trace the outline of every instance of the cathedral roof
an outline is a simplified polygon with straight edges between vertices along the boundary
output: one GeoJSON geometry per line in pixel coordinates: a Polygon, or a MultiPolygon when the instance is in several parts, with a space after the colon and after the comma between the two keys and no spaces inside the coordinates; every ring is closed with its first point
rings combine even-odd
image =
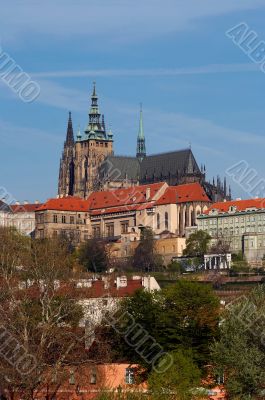
{"type": "Polygon", "coordinates": [[[140,163],[136,157],[122,156],[108,156],[105,160],[100,167],[99,173],[102,179],[106,179],[110,178],[110,180],[115,181],[123,181],[126,179],[134,181],[138,181],[140,174],[140,163]]]}
{"type": "Polygon", "coordinates": [[[113,181],[123,181],[126,179],[134,181],[140,180],[140,182],[159,180],[165,180],[168,176],[179,175],[179,177],[189,174],[201,174],[200,170],[191,149],[182,150],[146,156],[140,163],[136,157],[116,156],[108,156],[100,167],[100,174],[101,178],[109,179],[113,181]]]}
{"type": "Polygon", "coordinates": [[[191,150],[192,149],[185,149],[183,150],[156,154],[145,157],[141,163],[140,172],[140,177],[141,181],[146,180],[161,179],[161,177],[167,177],[170,175],[177,175],[177,174],[181,177],[182,175],[191,174],[201,173],[197,163],[191,150]]]}

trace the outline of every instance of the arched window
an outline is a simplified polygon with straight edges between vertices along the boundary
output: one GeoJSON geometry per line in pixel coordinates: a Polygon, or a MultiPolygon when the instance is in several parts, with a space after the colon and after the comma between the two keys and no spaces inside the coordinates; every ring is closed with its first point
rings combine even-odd
{"type": "Polygon", "coordinates": [[[160,229],[160,215],[158,212],[157,217],[157,229],[160,229]]]}
{"type": "Polygon", "coordinates": [[[168,212],[165,212],[165,229],[168,230],[168,212]]]}

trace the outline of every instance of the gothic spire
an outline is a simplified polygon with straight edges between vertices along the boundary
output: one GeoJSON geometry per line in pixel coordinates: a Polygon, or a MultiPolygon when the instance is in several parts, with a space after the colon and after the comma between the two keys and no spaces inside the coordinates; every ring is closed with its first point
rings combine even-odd
{"type": "Polygon", "coordinates": [[[141,162],[146,155],[146,151],[145,140],[143,124],[143,120],[142,103],[140,106],[140,113],[139,128],[137,140],[137,154],[136,156],[141,162]]]}
{"type": "Polygon", "coordinates": [[[67,131],[66,142],[64,142],[68,145],[74,144],[74,139],[73,128],[72,123],[71,112],[69,112],[68,124],[67,131]]]}

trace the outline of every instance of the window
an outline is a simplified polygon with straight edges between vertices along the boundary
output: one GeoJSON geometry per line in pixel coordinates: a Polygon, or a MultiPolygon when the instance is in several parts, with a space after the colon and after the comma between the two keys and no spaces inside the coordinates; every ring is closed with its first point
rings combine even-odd
{"type": "Polygon", "coordinates": [[[111,224],[107,224],[106,227],[106,235],[109,237],[113,237],[114,235],[114,225],[112,222],[111,224]]]}
{"type": "Polygon", "coordinates": [[[74,216],[70,216],[70,224],[74,224],[75,223],[75,219],[74,216]]]}
{"type": "Polygon", "coordinates": [[[91,372],[90,379],[90,384],[96,384],[97,382],[97,376],[96,371],[94,368],[91,372]]]}
{"type": "Polygon", "coordinates": [[[168,212],[165,212],[165,229],[168,230],[168,212]]]}
{"type": "Polygon", "coordinates": [[[92,233],[93,237],[100,237],[100,226],[98,225],[94,226],[92,228],[92,233]]]}
{"type": "Polygon", "coordinates": [[[53,222],[56,223],[58,222],[58,216],[57,215],[53,215],[53,222]]]}
{"type": "Polygon", "coordinates": [[[125,221],[121,223],[121,233],[124,233],[122,234],[128,233],[129,223],[128,221],[125,221]]]}
{"type": "Polygon", "coordinates": [[[75,380],[74,371],[72,370],[70,370],[69,384],[71,385],[75,385],[75,380]]]}
{"type": "Polygon", "coordinates": [[[66,216],[64,214],[62,217],[62,223],[66,223],[66,216]]]}
{"type": "Polygon", "coordinates": [[[157,217],[157,229],[160,229],[160,215],[158,212],[157,217]]]}
{"type": "Polygon", "coordinates": [[[135,382],[135,372],[134,368],[126,368],[125,375],[125,383],[128,384],[134,384],[135,382]]]}

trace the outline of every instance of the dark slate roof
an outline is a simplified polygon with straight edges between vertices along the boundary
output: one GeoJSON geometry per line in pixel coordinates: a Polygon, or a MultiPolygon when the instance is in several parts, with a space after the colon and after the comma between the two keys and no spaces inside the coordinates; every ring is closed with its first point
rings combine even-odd
{"type": "Polygon", "coordinates": [[[177,175],[182,176],[187,174],[200,173],[200,170],[192,152],[191,149],[182,150],[157,154],[148,156],[144,158],[141,164],[141,174],[140,176],[141,180],[154,178],[158,179],[162,176],[166,177],[170,174],[171,175],[177,175]]]}
{"type": "Polygon", "coordinates": [[[135,157],[119,156],[108,156],[104,161],[100,168],[100,175],[101,179],[108,179],[114,181],[122,181],[126,179],[143,182],[147,180],[151,181],[155,180],[157,181],[162,178],[166,179],[169,175],[182,177],[181,176],[189,174],[202,174],[192,152],[190,149],[169,152],[146,156],[140,164],[139,160],[135,157]]]}
{"type": "Polygon", "coordinates": [[[139,180],[140,172],[140,165],[138,160],[136,157],[118,156],[108,156],[104,161],[101,166],[99,171],[101,179],[109,179],[113,181],[122,181],[126,179],[132,180],[136,181],[139,180]]]}

